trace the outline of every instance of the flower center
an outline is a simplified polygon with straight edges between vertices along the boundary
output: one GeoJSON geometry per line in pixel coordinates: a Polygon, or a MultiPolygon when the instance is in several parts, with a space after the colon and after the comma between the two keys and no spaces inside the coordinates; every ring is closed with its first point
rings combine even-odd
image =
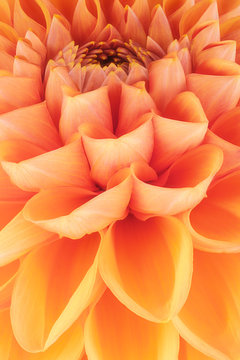
{"type": "Polygon", "coordinates": [[[128,73],[129,68],[129,64],[135,62],[145,67],[147,67],[150,62],[157,59],[155,54],[139,46],[131,40],[128,42],[124,42],[118,39],[114,39],[110,41],[104,41],[98,42],[92,41],[84,45],[78,49],[75,60],[75,64],[79,63],[83,66],[93,64],[100,64],[104,68],[112,64],[120,67],[128,73]]]}

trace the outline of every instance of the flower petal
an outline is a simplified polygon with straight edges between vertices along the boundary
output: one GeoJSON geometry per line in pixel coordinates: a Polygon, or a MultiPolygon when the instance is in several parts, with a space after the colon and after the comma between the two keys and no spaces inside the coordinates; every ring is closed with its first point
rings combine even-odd
{"type": "Polygon", "coordinates": [[[17,273],[18,273],[19,265],[20,264],[19,260],[17,260],[13,262],[4,266],[0,267],[0,309],[2,309],[10,306],[11,302],[11,299],[12,291],[17,273]]]}
{"type": "Polygon", "coordinates": [[[96,261],[94,261],[100,241],[100,236],[96,233],[91,235],[88,235],[79,240],[74,240],[63,238],[42,247],[30,253],[23,261],[13,291],[11,309],[11,319],[14,334],[19,344],[26,350],[32,352],[44,350],[54,343],[59,336],[63,334],[81,314],[91,302],[100,285],[101,280],[97,278],[97,266],[96,261]]]}
{"type": "Polygon", "coordinates": [[[180,338],[180,345],[179,360],[212,360],[213,358],[205,355],[194,348],[189,344],[182,338],[180,338]]]}
{"type": "Polygon", "coordinates": [[[60,16],[55,14],[52,19],[52,20],[47,39],[47,44],[48,54],[49,58],[54,58],[55,55],[67,45],[71,42],[72,39],[69,28],[68,28],[65,20],[60,16]]]}
{"type": "Polygon", "coordinates": [[[238,283],[238,279],[240,275],[240,254],[212,254],[195,250],[194,258],[194,267],[192,283],[189,296],[182,310],[173,322],[179,331],[181,336],[194,347],[208,356],[221,360],[237,360],[239,356],[240,343],[239,324],[240,318],[239,301],[240,293],[238,283]]]}
{"type": "Polygon", "coordinates": [[[150,24],[149,29],[148,35],[165,51],[166,51],[169,44],[173,41],[173,37],[170,25],[169,24],[168,20],[161,6],[157,5],[154,9],[152,15],[152,19],[150,24]]]}
{"type": "Polygon", "coordinates": [[[177,360],[178,356],[178,349],[179,343],[178,334],[171,323],[155,324],[138,317],[127,309],[107,290],[100,300],[95,306],[91,312],[86,322],[84,333],[86,352],[89,359],[108,360],[145,360],[150,357],[151,360],[168,359],[177,360]]]}
{"type": "Polygon", "coordinates": [[[103,241],[100,253],[99,264],[101,276],[109,288],[122,303],[139,316],[151,321],[157,322],[168,321],[179,312],[187,297],[191,282],[192,266],[192,243],[191,238],[180,221],[172,217],[168,217],[164,218],[156,217],[143,221],[138,220],[131,215],[125,219],[114,223],[103,236],[103,241]],[[178,252],[175,251],[177,246],[178,252]]]}
{"type": "Polygon", "coordinates": [[[120,27],[123,37],[127,43],[130,39],[132,40],[133,39],[139,44],[144,47],[146,43],[146,34],[142,25],[139,19],[136,15],[134,11],[130,6],[126,5],[123,16],[121,18],[120,27]]]}
{"type": "Polygon", "coordinates": [[[215,43],[213,43],[204,48],[198,55],[196,59],[196,66],[200,65],[202,62],[212,58],[219,58],[227,60],[234,62],[236,57],[236,42],[231,40],[225,40],[227,41],[222,41],[215,43]]]}

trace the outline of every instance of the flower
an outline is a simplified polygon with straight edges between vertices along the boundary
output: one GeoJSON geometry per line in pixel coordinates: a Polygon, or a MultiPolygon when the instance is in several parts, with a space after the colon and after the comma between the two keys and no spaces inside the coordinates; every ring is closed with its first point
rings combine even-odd
{"type": "Polygon", "coordinates": [[[3,0],[0,4],[0,232],[0,353],[2,359],[51,360],[160,360],[209,360],[240,360],[239,308],[240,244],[239,206],[240,192],[240,128],[238,123],[240,110],[239,2],[222,0],[162,0],[3,0]]]}

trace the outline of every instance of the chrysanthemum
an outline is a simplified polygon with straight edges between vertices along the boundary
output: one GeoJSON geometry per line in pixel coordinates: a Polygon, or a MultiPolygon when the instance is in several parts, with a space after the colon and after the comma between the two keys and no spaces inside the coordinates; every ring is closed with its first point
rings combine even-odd
{"type": "Polygon", "coordinates": [[[1,0],[0,5],[0,320],[0,360],[240,360],[240,134],[240,1],[220,0],[1,0]]]}

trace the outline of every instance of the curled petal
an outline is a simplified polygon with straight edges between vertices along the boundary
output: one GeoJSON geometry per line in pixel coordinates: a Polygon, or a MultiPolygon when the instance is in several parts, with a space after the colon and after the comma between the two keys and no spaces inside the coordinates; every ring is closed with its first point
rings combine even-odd
{"type": "Polygon", "coordinates": [[[240,107],[237,107],[225,113],[216,120],[210,130],[220,137],[229,142],[237,146],[240,146],[240,126],[239,121],[240,111],[240,107]]]}
{"type": "Polygon", "coordinates": [[[204,145],[191,150],[175,161],[166,173],[159,180],[152,183],[146,183],[141,180],[142,176],[142,170],[137,163],[132,170],[134,172],[133,179],[133,189],[130,206],[137,214],[141,218],[140,212],[145,217],[151,214],[163,216],[177,214],[195,206],[203,199],[206,194],[207,189],[213,178],[222,165],[223,157],[222,151],[218,148],[212,145],[204,145]]]}
{"type": "Polygon", "coordinates": [[[58,15],[54,15],[51,24],[47,40],[47,44],[48,54],[49,58],[54,58],[55,55],[62,49],[71,42],[72,38],[70,32],[70,30],[66,27],[66,23],[62,17],[58,15]]]}
{"type": "Polygon", "coordinates": [[[190,286],[192,270],[192,242],[191,238],[180,221],[172,217],[168,217],[164,218],[156,217],[143,221],[138,220],[131,215],[125,219],[114,223],[103,236],[102,246],[100,252],[99,265],[101,274],[108,287],[119,300],[132,311],[138,315],[148,320],[156,322],[167,321],[177,314],[186,300],[190,286]],[[177,254],[175,251],[175,245],[179,250],[177,254]]]}
{"type": "Polygon", "coordinates": [[[164,51],[166,51],[169,44],[173,41],[173,37],[170,25],[169,24],[168,20],[161,6],[157,5],[154,10],[153,12],[153,16],[149,27],[149,31],[148,33],[149,37],[153,39],[164,51]]]}
{"type": "MultiPolygon", "coordinates": [[[[6,52],[7,51],[0,50],[0,68],[7,71],[11,72],[13,71],[13,67],[14,57],[6,52]]],[[[1,45],[0,47],[1,49],[1,45]]]]}
{"type": "Polygon", "coordinates": [[[27,351],[33,352],[45,350],[55,342],[64,331],[68,329],[94,299],[103,284],[97,274],[97,263],[95,259],[100,241],[100,236],[96,233],[84,237],[80,240],[74,241],[70,239],[63,238],[39,248],[32,252],[23,260],[13,291],[11,307],[11,320],[14,334],[19,344],[27,351]]]}
{"type": "Polygon", "coordinates": [[[239,356],[240,341],[239,330],[239,324],[240,316],[238,303],[240,295],[238,283],[238,279],[240,274],[240,254],[212,254],[196,250],[194,254],[194,266],[198,271],[193,271],[193,277],[190,292],[186,302],[179,314],[173,321],[183,338],[195,348],[209,357],[221,360],[237,360],[239,356]]]}
{"type": "Polygon", "coordinates": [[[25,218],[47,230],[55,232],[63,236],[67,236],[74,239],[79,238],[86,234],[101,230],[112,222],[125,216],[131,193],[131,179],[128,177],[116,186],[96,196],[97,194],[80,188],[58,188],[50,190],[45,190],[34,196],[26,205],[24,209],[24,214],[25,218]]]}
{"type": "Polygon", "coordinates": [[[11,11],[7,0],[3,0],[2,2],[1,0],[0,7],[0,21],[1,21],[10,25],[11,25],[11,11]]]}
{"type": "Polygon", "coordinates": [[[44,62],[46,57],[47,51],[45,45],[37,36],[33,31],[29,30],[26,32],[25,39],[30,41],[32,48],[39,53],[42,59],[42,62],[44,62]]]}
{"type": "Polygon", "coordinates": [[[180,347],[179,356],[179,360],[211,360],[214,358],[210,357],[209,357],[200,352],[196,349],[193,347],[182,338],[180,338],[180,347]]]}
{"type": "Polygon", "coordinates": [[[11,297],[15,279],[17,275],[20,263],[18,259],[4,266],[0,266],[0,308],[1,310],[9,306],[11,302],[11,297]]]}
{"type": "Polygon", "coordinates": [[[227,41],[222,41],[215,43],[209,44],[208,46],[201,50],[196,59],[196,66],[200,65],[203,62],[209,59],[215,58],[228,60],[234,62],[235,62],[236,54],[236,42],[231,40],[225,40],[227,41]]]}
{"type": "Polygon", "coordinates": [[[182,1],[174,0],[168,1],[170,0],[163,0],[163,7],[164,11],[166,14],[170,25],[173,32],[174,37],[177,38],[179,37],[179,23],[182,17],[186,11],[190,9],[194,4],[194,0],[186,0],[182,1]]]}
{"type": "Polygon", "coordinates": [[[178,333],[174,328],[171,322],[162,324],[155,324],[139,317],[127,309],[107,290],[99,301],[94,307],[87,318],[84,333],[86,352],[89,359],[110,360],[114,359],[117,360],[144,360],[151,356],[151,360],[156,360],[163,358],[177,360],[179,343],[178,333]]]}
{"type": "Polygon", "coordinates": [[[125,40],[128,41],[131,39],[133,39],[139,44],[144,47],[146,43],[146,34],[144,30],[143,26],[131,7],[127,5],[124,10],[124,12],[120,25],[121,33],[122,33],[125,40]]]}

